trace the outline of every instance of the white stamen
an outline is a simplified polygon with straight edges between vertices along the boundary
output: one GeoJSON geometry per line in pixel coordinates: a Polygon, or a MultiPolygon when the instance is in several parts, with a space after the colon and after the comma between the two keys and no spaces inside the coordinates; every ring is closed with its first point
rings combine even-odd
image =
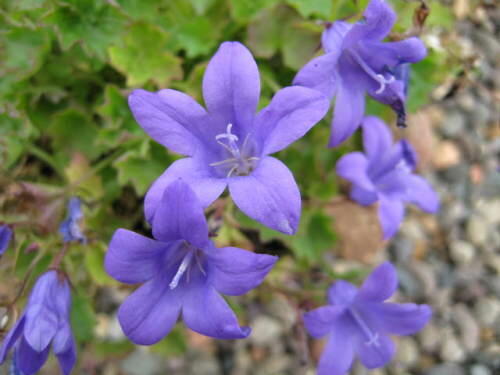
{"type": "Polygon", "coordinates": [[[362,330],[368,338],[369,340],[364,343],[368,346],[372,346],[378,347],[380,346],[379,339],[379,334],[377,333],[373,333],[371,329],[368,327],[366,323],[358,313],[357,311],[352,308],[349,308],[349,311],[358,325],[360,326],[362,330]]]}
{"type": "Polygon", "coordinates": [[[179,267],[177,272],[169,285],[169,286],[171,290],[175,289],[178,285],[180,281],[180,280],[188,268],[191,262],[192,258],[194,254],[194,251],[190,250],[189,250],[187,254],[184,257],[179,267]]]}
{"type": "Polygon", "coordinates": [[[354,59],[365,72],[372,78],[379,83],[380,87],[378,89],[375,93],[380,95],[385,89],[387,84],[389,84],[395,81],[395,77],[391,75],[388,79],[384,75],[375,73],[375,72],[361,57],[357,52],[351,49],[350,51],[351,55],[354,59]]]}

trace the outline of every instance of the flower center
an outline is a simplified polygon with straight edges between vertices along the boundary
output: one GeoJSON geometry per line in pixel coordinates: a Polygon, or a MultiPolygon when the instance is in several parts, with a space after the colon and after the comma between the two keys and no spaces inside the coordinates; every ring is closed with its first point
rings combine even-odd
{"type": "Polygon", "coordinates": [[[380,86],[377,91],[374,92],[377,94],[381,94],[385,89],[386,85],[391,83],[395,81],[395,77],[393,75],[389,75],[389,78],[387,78],[382,74],[376,73],[361,57],[356,51],[351,49],[350,51],[351,55],[358,64],[362,69],[364,71],[372,78],[379,83],[380,86]]]}
{"type": "Polygon", "coordinates": [[[183,276],[186,274],[187,281],[189,282],[190,276],[190,272],[192,264],[196,262],[196,264],[203,275],[206,275],[205,271],[202,264],[202,253],[197,249],[192,248],[188,243],[186,246],[188,249],[181,262],[178,268],[176,273],[170,283],[168,287],[172,290],[176,288],[179,284],[183,276]]]}
{"type": "Polygon", "coordinates": [[[348,311],[361,329],[363,333],[367,338],[365,345],[369,346],[380,347],[379,336],[378,332],[373,332],[368,326],[368,325],[358,312],[353,308],[349,308],[348,311]]]}
{"type": "Polygon", "coordinates": [[[241,148],[238,145],[239,137],[231,133],[232,125],[230,122],[226,127],[226,132],[216,135],[215,140],[221,146],[228,152],[229,158],[209,164],[211,166],[221,168],[226,172],[226,177],[230,177],[234,175],[239,176],[245,176],[251,173],[251,172],[255,167],[255,162],[260,159],[257,157],[248,155],[248,135],[246,136],[241,148]]]}

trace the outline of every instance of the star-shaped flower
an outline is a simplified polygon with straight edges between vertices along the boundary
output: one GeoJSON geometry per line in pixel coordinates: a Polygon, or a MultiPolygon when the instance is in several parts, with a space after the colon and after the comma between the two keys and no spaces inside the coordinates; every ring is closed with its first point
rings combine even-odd
{"type": "Polygon", "coordinates": [[[365,92],[377,100],[392,107],[398,113],[398,126],[405,126],[405,102],[406,98],[404,78],[400,76],[397,70],[401,64],[418,62],[426,56],[426,49],[421,40],[416,37],[394,42],[381,42],[389,33],[395,22],[397,16],[384,0],[371,0],[364,13],[364,19],[354,24],[338,21],[328,25],[322,36],[322,46],[326,53],[312,60],[301,69],[294,80],[294,84],[313,88],[319,90],[329,97],[335,96],[335,105],[329,146],[333,147],[341,143],[351,136],[361,123],[365,109],[365,92]]]}
{"type": "Polygon", "coordinates": [[[413,203],[425,212],[434,213],[439,210],[439,199],[436,193],[425,179],[413,173],[417,163],[417,154],[411,145],[405,139],[393,144],[391,134],[387,126],[379,118],[368,116],[362,122],[364,153],[355,152],[344,155],[337,163],[336,168],[337,174],[351,182],[352,186],[350,195],[352,199],[363,205],[369,205],[379,201],[378,213],[385,239],[392,237],[397,231],[404,217],[405,203],[413,203]]]}
{"type": "Polygon", "coordinates": [[[204,335],[221,339],[234,339],[248,337],[251,328],[239,326],[235,315],[219,293],[230,295],[242,295],[260,284],[276,262],[277,257],[255,253],[232,247],[216,248],[209,238],[208,228],[200,202],[188,185],[180,180],[176,180],[167,187],[152,219],[152,229],[154,240],[124,229],[117,230],[111,240],[105,261],[105,268],[110,275],[119,281],[130,284],[145,283],[124,301],[118,312],[118,317],[124,333],[136,344],[149,345],[156,343],[169,333],[181,314],[185,324],[192,330],[204,335]]]}
{"type": "Polygon", "coordinates": [[[318,375],[342,375],[347,373],[351,366],[356,355],[364,366],[370,369],[378,368],[387,364],[392,358],[395,352],[394,344],[388,335],[410,335],[422,329],[429,320],[432,314],[430,307],[426,305],[418,305],[411,303],[399,304],[384,301],[393,295],[397,287],[397,276],[396,271],[390,263],[386,262],[375,269],[368,277],[359,289],[347,281],[338,281],[333,284],[328,292],[329,305],[318,308],[309,312],[304,315],[304,323],[309,333],[316,338],[328,336],[326,345],[318,365],[318,375]]]}
{"type": "Polygon", "coordinates": [[[5,338],[0,353],[0,363],[4,362],[10,349],[14,346],[15,363],[23,375],[31,375],[36,374],[47,360],[51,347],[58,359],[62,373],[66,375],[70,374],[76,361],[76,348],[70,324],[70,315],[71,299],[69,283],[64,275],[52,269],[39,277],[34,286],[25,309],[20,318],[5,338]]]}
{"type": "Polygon", "coordinates": [[[248,49],[238,42],[224,42],[207,66],[203,81],[203,94],[207,110],[186,94],[168,89],[153,93],[137,89],[129,96],[129,105],[137,121],[152,138],[169,149],[189,157],[174,162],[154,183],[145,197],[145,212],[147,220],[151,221],[166,186],[180,177],[190,185],[205,208],[220,196],[227,186],[235,203],[244,213],[267,226],[288,234],[295,233],[299,221],[301,205],[300,193],[290,170],[280,161],[268,155],[283,149],[301,137],[326,114],[329,105],[327,100],[320,92],[304,87],[287,87],[277,92],[268,106],[256,113],[260,92],[260,81],[257,65],[248,49]]]}

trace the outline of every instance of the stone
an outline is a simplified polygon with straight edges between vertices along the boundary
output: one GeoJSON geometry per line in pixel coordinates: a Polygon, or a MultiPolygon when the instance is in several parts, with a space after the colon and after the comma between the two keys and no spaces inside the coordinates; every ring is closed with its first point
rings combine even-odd
{"type": "Polygon", "coordinates": [[[474,352],[479,349],[480,343],[480,328],[478,323],[468,309],[464,304],[459,304],[454,306],[452,312],[452,318],[455,324],[459,331],[460,335],[459,337],[462,345],[468,352],[474,352]]]}
{"type": "Polygon", "coordinates": [[[163,374],[162,370],[163,364],[163,360],[157,356],[150,353],[144,348],[138,348],[130,355],[126,359],[121,362],[120,366],[124,374],[131,375],[158,375],[163,374]]]}
{"type": "Polygon", "coordinates": [[[468,239],[475,245],[480,247],[484,247],[487,243],[488,239],[489,225],[486,219],[479,215],[475,214],[468,219],[466,230],[468,239]]]}
{"type": "Polygon", "coordinates": [[[435,367],[430,370],[426,375],[466,375],[466,373],[462,366],[460,366],[456,364],[450,363],[446,363],[448,364],[442,364],[435,367]]]}
{"type": "Polygon", "coordinates": [[[492,327],[497,320],[500,316],[500,302],[498,299],[491,297],[481,297],[476,303],[474,308],[475,310],[475,314],[481,326],[488,327],[492,327]]]}
{"type": "Polygon", "coordinates": [[[274,343],[279,340],[282,333],[283,329],[281,322],[271,317],[264,315],[259,315],[251,324],[253,331],[250,337],[251,342],[258,346],[263,346],[270,345],[274,343]]]}
{"type": "Polygon", "coordinates": [[[447,329],[444,333],[443,341],[442,346],[440,350],[440,355],[443,360],[449,362],[461,362],[466,358],[466,353],[464,349],[455,335],[451,330],[447,329]]]}
{"type": "Polygon", "coordinates": [[[216,357],[204,355],[203,356],[197,357],[190,361],[190,374],[205,375],[221,375],[221,370],[219,364],[216,357]]]}
{"type": "Polygon", "coordinates": [[[419,332],[418,337],[421,345],[424,350],[430,353],[434,352],[440,345],[443,337],[439,328],[431,321],[419,332]]]}
{"type": "Polygon", "coordinates": [[[492,373],[490,369],[489,369],[485,366],[481,364],[476,364],[472,366],[470,370],[470,375],[492,375],[492,373]]]}
{"type": "Polygon", "coordinates": [[[450,255],[454,262],[461,265],[465,265],[471,262],[475,255],[475,251],[474,247],[470,243],[463,241],[459,240],[451,243],[450,248],[450,255]]]}
{"type": "Polygon", "coordinates": [[[445,140],[440,142],[437,146],[434,153],[433,160],[433,165],[438,169],[444,169],[449,168],[456,165],[460,163],[461,159],[461,153],[459,149],[455,143],[449,140],[445,140]]]}
{"type": "Polygon", "coordinates": [[[411,337],[401,337],[397,344],[397,348],[396,361],[400,364],[405,368],[411,368],[418,361],[419,357],[419,352],[417,344],[415,340],[411,337]]]}

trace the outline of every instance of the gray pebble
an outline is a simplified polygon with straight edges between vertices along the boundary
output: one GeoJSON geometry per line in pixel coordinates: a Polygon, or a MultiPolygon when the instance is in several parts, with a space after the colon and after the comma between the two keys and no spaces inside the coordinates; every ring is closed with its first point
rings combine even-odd
{"type": "Polygon", "coordinates": [[[450,253],[452,260],[458,264],[464,265],[470,263],[473,259],[475,255],[475,251],[474,246],[467,242],[458,240],[451,243],[450,248],[450,253]]]}
{"type": "Polygon", "coordinates": [[[492,375],[492,373],[490,369],[489,369],[485,366],[481,364],[475,364],[477,365],[473,365],[470,370],[470,375],[492,375]]]}
{"type": "Polygon", "coordinates": [[[483,297],[478,300],[475,305],[475,315],[481,325],[487,327],[491,327],[496,321],[499,317],[500,313],[500,302],[498,299],[491,297],[483,297]]]}
{"type": "Polygon", "coordinates": [[[282,324],[276,319],[265,315],[261,315],[254,320],[251,325],[252,329],[252,333],[250,337],[250,341],[256,345],[263,346],[269,345],[274,343],[279,340],[283,330],[282,324]]]}

